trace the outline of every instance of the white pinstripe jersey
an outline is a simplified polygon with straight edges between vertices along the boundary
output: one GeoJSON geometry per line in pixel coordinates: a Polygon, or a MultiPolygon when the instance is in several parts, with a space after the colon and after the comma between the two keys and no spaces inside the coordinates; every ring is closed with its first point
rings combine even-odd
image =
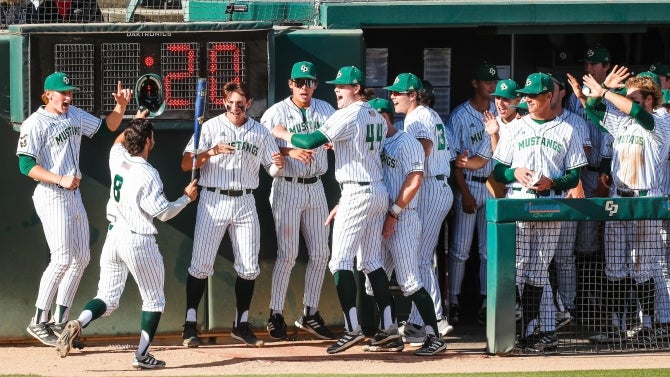
{"type": "Polygon", "coordinates": [[[425,177],[432,177],[438,175],[450,176],[450,161],[454,160],[456,156],[455,152],[451,145],[452,141],[448,139],[444,124],[438,114],[434,110],[424,106],[419,106],[405,116],[404,123],[404,130],[413,136],[418,139],[430,139],[433,145],[431,153],[426,159],[425,168],[424,166],[425,177]]]}
{"type": "Polygon", "coordinates": [[[81,175],[79,168],[79,161],[82,135],[90,138],[99,130],[102,120],[70,104],[67,112],[59,115],[46,111],[42,106],[22,123],[16,154],[34,157],[39,165],[50,172],[60,175],[81,175]]]}
{"type": "MultiPolygon", "coordinates": [[[[498,161],[514,168],[524,167],[534,171],[539,171],[545,176],[553,179],[565,175],[565,171],[583,166],[587,163],[583,148],[573,127],[560,117],[540,125],[530,118],[527,114],[516,122],[509,124],[515,128],[510,129],[509,137],[501,138],[493,158],[498,161]]],[[[507,186],[522,188],[518,181],[507,186]]]]}
{"type": "Polygon", "coordinates": [[[385,119],[365,101],[357,101],[342,109],[337,110],[326,122],[320,131],[334,144],[335,164],[335,177],[338,182],[382,182],[381,152],[384,140],[386,136],[387,126],[385,119]]]}
{"type": "Polygon", "coordinates": [[[586,122],[582,117],[575,113],[569,110],[564,109],[563,114],[559,115],[562,118],[575,129],[578,139],[583,147],[592,147],[592,143],[590,138],[590,134],[586,122]]]}
{"type": "MultiPolygon", "coordinates": [[[[454,136],[454,148],[457,154],[465,151],[466,149],[470,151],[470,157],[477,155],[481,157],[489,160],[485,166],[474,172],[475,175],[485,177],[491,174],[493,165],[490,160],[493,154],[490,137],[486,131],[483,121],[483,114],[478,111],[471,106],[470,101],[466,101],[454,109],[449,118],[447,128],[450,129],[454,136]]],[[[488,111],[497,114],[494,103],[491,101],[488,111]]]]}
{"type": "MultiPolygon", "coordinates": [[[[399,130],[391,137],[387,138],[384,142],[382,159],[384,182],[389,194],[390,204],[394,203],[408,174],[419,171],[423,171],[424,167],[425,154],[422,145],[411,135],[403,131],[399,130]]],[[[415,195],[411,202],[407,204],[406,208],[416,208],[417,206],[419,195],[415,195]]]]}
{"type": "MultiPolygon", "coordinates": [[[[593,124],[586,115],[580,100],[572,92],[566,104],[566,109],[576,114],[586,122],[587,129],[589,133],[589,138],[591,142],[591,151],[587,156],[589,166],[598,167],[602,158],[600,151],[601,151],[603,141],[604,133],[599,129],[598,125],[593,124]]],[[[610,105],[609,101],[603,101],[605,103],[610,105]]]]}
{"type": "Polygon", "coordinates": [[[664,166],[667,162],[670,146],[669,140],[670,124],[670,118],[662,107],[652,113],[655,125],[652,131],[645,130],[633,117],[610,111],[609,107],[602,122],[603,127],[613,136],[612,153],[612,172],[613,182],[616,187],[623,189],[660,190],[665,172],[664,166]]]}
{"type": "MultiPolygon", "coordinates": [[[[260,121],[270,131],[278,124],[284,124],[288,131],[292,133],[309,133],[321,128],[324,123],[336,110],[328,103],[319,99],[311,98],[310,105],[306,110],[306,116],[303,120],[303,114],[300,108],[289,97],[275,104],[266,110],[260,121]]],[[[292,158],[286,158],[282,176],[293,177],[311,177],[321,175],[327,171],[328,165],[327,154],[325,148],[317,147],[313,156],[313,163],[307,164],[292,158]]],[[[282,139],[277,138],[276,141],[279,147],[293,147],[293,145],[282,139]]]]}
{"type": "MultiPolygon", "coordinates": [[[[267,169],[272,163],[272,152],[280,153],[273,135],[261,124],[250,118],[242,125],[238,127],[231,123],[224,113],[203,123],[200,136],[199,151],[210,149],[220,142],[236,146],[234,154],[220,154],[211,157],[200,169],[199,185],[206,187],[213,187],[230,190],[253,189],[258,187],[259,179],[258,174],[260,164],[267,169]]],[[[192,136],[183,152],[194,153],[194,141],[192,136]]]]}
{"type": "Polygon", "coordinates": [[[122,225],[139,234],[157,234],[157,230],[153,222],[153,218],[168,208],[169,202],[163,192],[163,184],[156,169],[143,158],[138,156],[131,156],[122,143],[115,143],[110,151],[109,164],[111,179],[110,198],[107,204],[107,218],[111,223],[122,225]]]}

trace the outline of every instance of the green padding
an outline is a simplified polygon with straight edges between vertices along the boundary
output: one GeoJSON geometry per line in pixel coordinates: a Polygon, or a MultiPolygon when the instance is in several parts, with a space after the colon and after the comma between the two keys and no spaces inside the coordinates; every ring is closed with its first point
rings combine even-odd
{"type": "Polygon", "coordinates": [[[515,238],[516,232],[515,223],[497,224],[489,222],[487,226],[488,237],[487,242],[488,255],[487,276],[487,353],[498,354],[510,352],[514,348],[515,340],[515,238]]]}
{"type": "MultiPolygon", "coordinates": [[[[248,8],[247,12],[236,12],[232,14],[232,21],[267,19],[294,21],[299,20],[311,22],[314,16],[315,11],[314,6],[311,2],[280,2],[236,1],[234,5],[246,5],[248,8]]],[[[231,15],[225,13],[227,6],[233,3],[229,1],[191,0],[185,3],[184,14],[184,20],[189,22],[200,21],[224,21],[230,19],[231,15]]]]}
{"type": "Polygon", "coordinates": [[[504,222],[525,221],[548,221],[571,220],[594,221],[636,220],[653,219],[670,219],[670,197],[650,197],[646,198],[600,198],[578,199],[488,199],[486,209],[487,221],[500,223],[504,222]]]}
{"type": "Polygon", "coordinates": [[[240,21],[238,22],[213,22],[191,23],[135,23],[131,24],[115,23],[68,24],[36,24],[10,25],[9,30],[12,34],[16,33],[20,34],[35,33],[61,33],[100,32],[178,32],[211,31],[272,29],[272,23],[261,21],[240,21]]]}

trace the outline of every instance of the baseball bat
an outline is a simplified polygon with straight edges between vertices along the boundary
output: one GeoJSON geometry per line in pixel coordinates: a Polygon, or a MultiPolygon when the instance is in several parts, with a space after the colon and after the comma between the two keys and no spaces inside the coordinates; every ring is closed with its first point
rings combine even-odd
{"type": "Polygon", "coordinates": [[[191,174],[191,181],[196,178],[196,165],[199,146],[199,142],[201,126],[203,122],[205,104],[206,86],[206,78],[199,78],[197,85],[195,103],[194,128],[194,150],[192,167],[191,174]]]}

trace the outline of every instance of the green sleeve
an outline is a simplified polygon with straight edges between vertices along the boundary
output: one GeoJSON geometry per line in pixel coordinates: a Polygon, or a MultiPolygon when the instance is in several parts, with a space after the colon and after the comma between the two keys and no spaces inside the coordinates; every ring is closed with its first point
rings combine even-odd
{"type": "Polygon", "coordinates": [[[327,137],[319,130],[315,130],[317,131],[311,133],[305,134],[293,134],[291,138],[291,143],[296,147],[304,149],[312,149],[327,143],[328,141],[327,137]]]}
{"type": "Polygon", "coordinates": [[[580,171],[579,167],[574,169],[571,169],[566,172],[566,175],[560,177],[553,180],[554,182],[554,190],[566,191],[577,186],[580,178],[580,171]]]}
{"type": "Polygon", "coordinates": [[[494,179],[499,182],[505,184],[511,183],[516,181],[516,178],[514,176],[515,169],[511,168],[510,165],[507,165],[500,162],[496,162],[495,166],[493,171],[494,179]]]}
{"type": "Polygon", "coordinates": [[[654,121],[653,117],[650,113],[643,109],[641,105],[636,102],[633,102],[630,114],[645,130],[652,131],[654,128],[654,121]]]}
{"type": "Polygon", "coordinates": [[[606,106],[599,97],[588,97],[586,101],[585,113],[590,121],[594,124],[597,125],[600,130],[604,132],[609,132],[601,126],[601,123],[604,118],[606,110],[606,106]]]}
{"type": "Polygon", "coordinates": [[[20,155],[19,156],[19,168],[21,173],[27,176],[33,167],[37,165],[36,159],[34,157],[22,154],[20,155]]]}

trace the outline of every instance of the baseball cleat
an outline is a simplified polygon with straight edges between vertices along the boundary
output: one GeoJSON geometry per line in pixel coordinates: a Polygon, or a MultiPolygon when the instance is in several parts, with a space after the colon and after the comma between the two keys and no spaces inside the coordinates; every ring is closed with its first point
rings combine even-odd
{"type": "Polygon", "coordinates": [[[70,352],[74,345],[73,342],[78,341],[78,337],[81,332],[82,328],[81,323],[77,320],[72,320],[67,323],[62,332],[58,338],[57,342],[56,349],[60,356],[62,358],[66,357],[70,352]]]}
{"type": "Polygon", "coordinates": [[[233,327],[231,334],[232,338],[239,340],[250,346],[255,347],[262,347],[265,343],[263,341],[258,339],[251,328],[251,325],[247,322],[240,322],[237,327],[233,327]]]}
{"type": "Polygon", "coordinates": [[[450,303],[449,315],[449,319],[450,323],[454,325],[458,325],[460,321],[460,308],[458,304],[456,304],[452,303],[451,305],[450,303]]]}
{"type": "Polygon", "coordinates": [[[370,344],[374,346],[384,344],[388,342],[396,339],[400,339],[400,337],[397,325],[393,324],[386,330],[378,330],[374,337],[372,339],[370,344]]]}
{"type": "Polygon", "coordinates": [[[364,335],[362,334],[362,330],[359,328],[355,330],[350,332],[343,332],[337,342],[327,348],[327,353],[332,354],[340,352],[345,350],[351,347],[360,341],[364,339],[364,335]]]}
{"type": "Polygon", "coordinates": [[[395,339],[380,345],[375,345],[367,344],[362,347],[362,350],[366,352],[400,352],[404,349],[404,345],[401,339],[395,339]]]}
{"type": "MultiPolygon", "coordinates": [[[[440,336],[444,337],[454,329],[452,325],[450,325],[446,317],[444,315],[443,317],[438,319],[437,323],[438,327],[438,331],[440,335],[440,336]]],[[[425,336],[425,331],[424,333],[424,338],[425,336]]]]}
{"type": "Polygon", "coordinates": [[[31,322],[26,329],[29,334],[34,337],[42,343],[48,346],[55,347],[58,340],[58,336],[56,336],[51,328],[48,324],[43,322],[36,324],[31,321],[31,322]]]}
{"type": "Polygon", "coordinates": [[[184,329],[182,335],[183,345],[189,348],[195,348],[201,345],[201,341],[198,336],[197,326],[197,322],[190,322],[188,321],[183,325],[184,329]]]}
{"type": "Polygon", "coordinates": [[[273,339],[282,340],[288,340],[287,330],[287,326],[285,322],[284,318],[280,313],[275,313],[268,319],[267,326],[267,330],[269,334],[273,339]]]}
{"type": "MultiPolygon", "coordinates": [[[[405,322],[399,329],[399,333],[402,338],[403,342],[409,343],[413,346],[421,346],[426,336],[425,328],[421,326],[409,322],[405,322]]],[[[438,325],[438,330],[440,326],[440,322],[444,322],[439,320],[438,325]]]]}
{"type": "Polygon", "coordinates": [[[132,367],[138,369],[158,369],[163,368],[167,365],[164,361],[156,359],[152,354],[148,353],[144,357],[139,357],[135,355],[132,362],[132,367]]]}
{"type": "Polygon", "coordinates": [[[306,331],[310,333],[316,337],[323,340],[332,340],[337,338],[325,325],[324,321],[320,315],[318,311],[313,315],[303,316],[298,320],[295,321],[295,326],[306,331]]]}
{"type": "Polygon", "coordinates": [[[447,347],[446,342],[440,338],[432,334],[426,335],[423,345],[419,349],[415,351],[415,354],[421,356],[431,356],[445,351],[447,347]]]}

